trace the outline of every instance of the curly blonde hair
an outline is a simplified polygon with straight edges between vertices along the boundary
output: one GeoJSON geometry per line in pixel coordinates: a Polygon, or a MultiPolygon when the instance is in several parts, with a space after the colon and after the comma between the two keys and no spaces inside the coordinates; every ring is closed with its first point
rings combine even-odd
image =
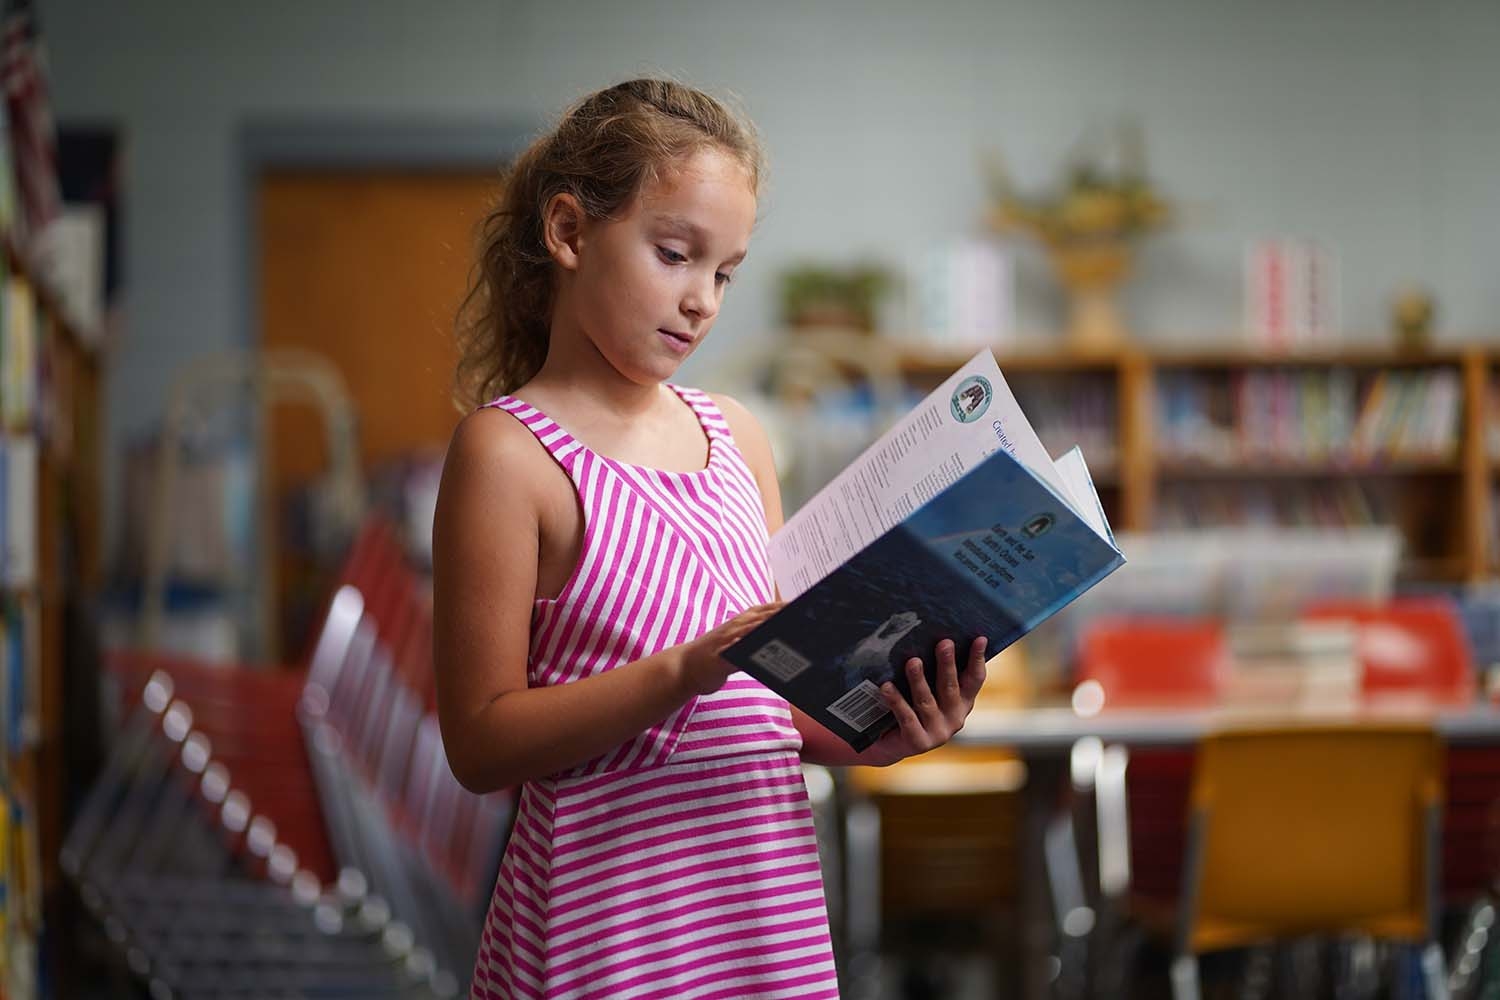
{"type": "Polygon", "coordinates": [[[765,158],[753,124],[718,100],[683,83],[649,77],[627,81],[589,95],[566,111],[555,128],[534,142],[505,169],[501,196],[482,224],[477,257],[457,322],[459,357],[455,378],[456,402],[465,410],[521,386],[535,375],[547,357],[554,286],[553,261],[543,240],[542,213],[553,195],[571,193],[590,219],[610,219],[663,169],[703,149],[716,148],[737,159],[747,170],[753,190],[758,192],[765,158]]]}

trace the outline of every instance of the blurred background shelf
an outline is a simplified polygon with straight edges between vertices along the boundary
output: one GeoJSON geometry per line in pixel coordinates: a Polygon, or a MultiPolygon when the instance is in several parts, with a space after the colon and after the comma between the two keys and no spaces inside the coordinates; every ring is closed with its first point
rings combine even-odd
{"type": "Polygon", "coordinates": [[[59,297],[38,280],[34,269],[8,236],[0,241],[4,270],[3,350],[0,354],[0,409],[3,413],[0,521],[3,525],[0,645],[3,649],[4,717],[0,722],[0,788],[10,800],[13,853],[4,860],[14,919],[6,929],[6,945],[46,937],[44,929],[65,925],[58,858],[71,771],[95,744],[97,729],[87,709],[90,687],[74,680],[94,653],[94,636],[87,624],[101,581],[100,385],[105,358],[96,341],[64,317],[59,297]]]}
{"type": "MultiPolygon", "coordinates": [[[[1358,341],[1378,341],[1385,338],[1377,335],[1361,336],[1345,335],[1352,345],[1335,348],[1274,350],[1248,345],[1240,347],[1217,347],[1208,349],[1168,346],[1151,350],[1152,361],[1159,367],[1210,368],[1322,368],[1341,367],[1391,369],[1414,368],[1463,364],[1466,352],[1464,348],[1436,347],[1419,351],[1406,351],[1376,346],[1356,346],[1358,341]]],[[[1223,341],[1233,338],[1217,335],[1208,339],[1223,341]]]]}
{"type": "MultiPolygon", "coordinates": [[[[1500,349],[1491,344],[1455,345],[1416,352],[1366,346],[1270,352],[1240,345],[1205,349],[1135,343],[1112,350],[1079,352],[1060,347],[995,348],[998,364],[1045,445],[1055,454],[1078,443],[1087,455],[1112,525],[1126,532],[1242,525],[1333,528],[1391,525],[1402,537],[1402,580],[1477,583],[1497,576],[1500,526],[1494,515],[1500,460],[1500,349]]],[[[978,349],[875,336],[869,342],[870,353],[886,358],[913,394],[930,390],[978,349]]]]}
{"type": "Polygon", "coordinates": [[[1219,463],[1204,461],[1166,460],[1157,464],[1157,471],[1163,477],[1230,480],[1266,476],[1285,478],[1330,477],[1370,477],[1451,476],[1463,473],[1463,465],[1455,460],[1411,458],[1375,464],[1358,464],[1331,460],[1324,462],[1297,460],[1267,460],[1230,463],[1219,463]]]}

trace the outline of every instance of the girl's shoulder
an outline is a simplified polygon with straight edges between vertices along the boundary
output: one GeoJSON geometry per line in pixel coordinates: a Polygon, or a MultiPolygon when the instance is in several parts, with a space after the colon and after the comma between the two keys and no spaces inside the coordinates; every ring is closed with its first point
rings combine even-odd
{"type": "Polygon", "coordinates": [[[462,418],[452,434],[444,461],[445,476],[456,473],[483,481],[501,479],[536,481],[529,473],[545,469],[554,465],[547,451],[531,430],[513,415],[497,407],[485,406],[472,411],[462,418]]]}
{"type": "Polygon", "coordinates": [[[724,393],[701,390],[693,390],[710,400],[718,410],[733,433],[737,433],[741,428],[752,429],[759,427],[759,423],[752,413],[734,397],[724,393]]]}

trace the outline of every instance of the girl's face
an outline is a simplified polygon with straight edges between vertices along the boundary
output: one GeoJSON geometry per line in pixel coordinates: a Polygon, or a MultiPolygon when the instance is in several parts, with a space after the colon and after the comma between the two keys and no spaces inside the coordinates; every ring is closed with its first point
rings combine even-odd
{"type": "Polygon", "coordinates": [[[747,171],[736,159],[711,147],[696,153],[645,186],[616,219],[585,222],[581,228],[570,297],[573,307],[571,319],[605,359],[624,376],[643,385],[668,379],[706,336],[718,314],[734,270],[744,256],[755,219],[756,200],[747,171]]]}

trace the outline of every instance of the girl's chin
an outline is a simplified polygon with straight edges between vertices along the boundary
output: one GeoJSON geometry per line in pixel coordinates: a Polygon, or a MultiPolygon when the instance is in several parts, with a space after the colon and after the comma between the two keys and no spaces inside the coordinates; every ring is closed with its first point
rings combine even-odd
{"type": "Polygon", "coordinates": [[[628,363],[614,365],[619,373],[632,382],[644,386],[662,383],[672,378],[681,367],[681,359],[658,356],[656,357],[631,359],[628,363]]]}

